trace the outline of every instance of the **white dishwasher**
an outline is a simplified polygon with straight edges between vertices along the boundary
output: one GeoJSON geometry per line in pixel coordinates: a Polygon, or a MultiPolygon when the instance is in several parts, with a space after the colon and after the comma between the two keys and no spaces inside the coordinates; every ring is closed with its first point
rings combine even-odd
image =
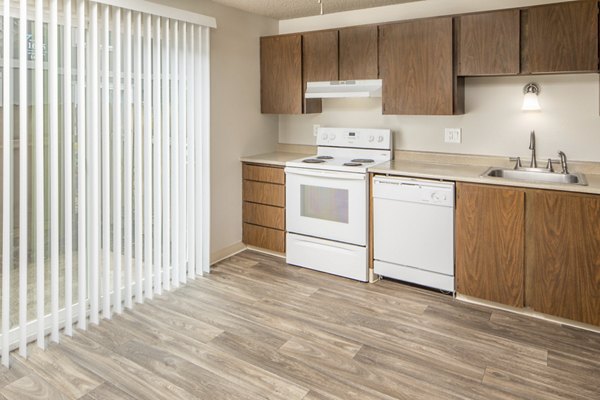
{"type": "Polygon", "coordinates": [[[433,288],[454,292],[454,183],[431,181],[417,179],[376,176],[373,181],[374,272],[380,275],[433,288]]]}

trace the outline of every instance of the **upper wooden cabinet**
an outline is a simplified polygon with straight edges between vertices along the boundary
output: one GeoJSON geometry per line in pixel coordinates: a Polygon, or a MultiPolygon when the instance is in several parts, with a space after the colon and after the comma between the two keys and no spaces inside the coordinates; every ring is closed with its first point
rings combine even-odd
{"type": "Polygon", "coordinates": [[[307,81],[327,81],[338,80],[338,32],[337,31],[325,31],[303,33],[302,52],[303,78],[305,84],[307,81]]]}
{"type": "Polygon", "coordinates": [[[533,7],[524,11],[523,20],[523,28],[525,32],[522,65],[524,73],[596,72],[599,66],[598,57],[598,2],[587,0],[533,7]]]}
{"type": "Polygon", "coordinates": [[[369,26],[362,26],[340,29],[339,32],[339,80],[368,79],[378,79],[378,27],[374,25],[369,26]]]}
{"type": "Polygon", "coordinates": [[[456,20],[456,27],[458,75],[465,76],[508,75],[514,75],[520,73],[520,10],[506,10],[459,16],[456,20]]]}
{"type": "Polygon", "coordinates": [[[457,289],[459,293],[516,307],[524,307],[524,288],[525,216],[525,194],[524,190],[483,185],[457,183],[456,222],[456,267],[457,289]]]}
{"type": "Polygon", "coordinates": [[[303,110],[302,59],[302,35],[294,35],[262,37],[260,41],[261,87],[261,112],[277,114],[301,114],[303,110]]]}
{"type": "Polygon", "coordinates": [[[526,246],[527,252],[526,305],[537,311],[600,326],[600,196],[587,195],[559,192],[536,190],[527,192],[526,229],[527,233],[526,246]]]}
{"type": "Polygon", "coordinates": [[[457,85],[457,81],[453,68],[453,19],[448,17],[409,21],[380,26],[379,45],[379,60],[380,76],[383,81],[383,114],[436,115],[449,115],[462,112],[462,85],[457,85]]]}
{"type": "MultiPolygon", "coordinates": [[[[303,94],[306,90],[306,83],[310,81],[327,81],[338,80],[338,30],[331,31],[323,31],[304,33],[302,40],[303,89],[303,94]]],[[[321,99],[305,99],[304,108],[304,113],[318,113],[322,111],[322,103],[321,99]]]]}
{"type": "Polygon", "coordinates": [[[448,17],[426,18],[376,26],[372,25],[261,38],[261,109],[263,113],[294,114],[321,112],[321,99],[304,101],[305,82],[381,78],[383,82],[382,105],[384,114],[433,115],[451,115],[464,113],[464,76],[597,72],[599,68],[599,4],[597,0],[582,0],[518,9],[502,10],[448,17]]]}

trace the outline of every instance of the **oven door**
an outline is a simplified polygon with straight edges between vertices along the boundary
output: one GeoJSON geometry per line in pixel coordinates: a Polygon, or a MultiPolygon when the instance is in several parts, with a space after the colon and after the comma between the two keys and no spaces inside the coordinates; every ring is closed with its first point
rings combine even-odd
{"type": "Polygon", "coordinates": [[[353,244],[365,246],[367,241],[367,183],[366,174],[329,171],[286,167],[286,219],[287,231],[295,233],[353,244]]]}

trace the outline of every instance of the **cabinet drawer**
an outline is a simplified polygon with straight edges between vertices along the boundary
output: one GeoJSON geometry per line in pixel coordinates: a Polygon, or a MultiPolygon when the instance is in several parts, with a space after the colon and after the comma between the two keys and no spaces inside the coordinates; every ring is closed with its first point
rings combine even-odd
{"type": "Polygon", "coordinates": [[[285,209],[283,208],[254,203],[244,202],[243,205],[243,221],[249,223],[253,224],[281,230],[285,230],[285,209]]]}
{"type": "Polygon", "coordinates": [[[282,253],[285,252],[285,232],[282,230],[278,230],[245,223],[243,225],[243,242],[246,244],[282,253]]]}
{"type": "Polygon", "coordinates": [[[245,180],[243,182],[243,200],[246,201],[280,207],[285,207],[285,186],[281,185],[245,180]]]}
{"type": "Polygon", "coordinates": [[[243,164],[243,179],[255,181],[266,182],[284,185],[285,181],[285,176],[283,168],[274,167],[258,166],[260,165],[243,164]]]}

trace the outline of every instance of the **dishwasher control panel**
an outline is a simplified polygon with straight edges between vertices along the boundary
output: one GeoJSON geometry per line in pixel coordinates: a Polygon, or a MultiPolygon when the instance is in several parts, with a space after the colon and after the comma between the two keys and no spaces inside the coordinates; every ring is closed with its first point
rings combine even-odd
{"type": "Polygon", "coordinates": [[[373,196],[380,198],[392,200],[427,204],[450,207],[454,207],[454,183],[450,182],[441,182],[407,178],[383,177],[374,177],[373,196]]]}

